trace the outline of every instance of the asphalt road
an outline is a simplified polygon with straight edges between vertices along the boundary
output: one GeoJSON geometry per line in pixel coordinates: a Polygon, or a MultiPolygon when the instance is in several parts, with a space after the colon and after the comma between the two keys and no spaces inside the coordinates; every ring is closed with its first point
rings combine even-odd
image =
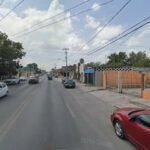
{"type": "Polygon", "coordinates": [[[0,99],[0,150],[135,150],[135,147],[127,141],[124,141],[117,138],[110,122],[110,113],[112,108],[108,105],[92,95],[83,91],[79,88],[73,89],[65,89],[59,81],[55,80],[51,81],[47,81],[46,77],[42,77],[39,84],[29,85],[27,83],[15,86],[10,87],[9,95],[7,97],[0,99]]]}

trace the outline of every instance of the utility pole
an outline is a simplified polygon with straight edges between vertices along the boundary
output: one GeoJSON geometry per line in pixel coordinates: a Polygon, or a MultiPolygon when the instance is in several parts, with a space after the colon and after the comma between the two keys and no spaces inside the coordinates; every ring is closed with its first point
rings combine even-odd
{"type": "Polygon", "coordinates": [[[68,52],[69,48],[64,48],[63,50],[65,51],[65,55],[66,65],[66,80],[68,77],[68,65],[67,62],[68,64],[67,59],[67,50],[68,52]]]}

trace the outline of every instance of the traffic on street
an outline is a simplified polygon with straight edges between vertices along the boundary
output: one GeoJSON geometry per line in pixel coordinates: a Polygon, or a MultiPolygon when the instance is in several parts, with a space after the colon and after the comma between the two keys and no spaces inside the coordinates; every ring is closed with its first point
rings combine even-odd
{"type": "Polygon", "coordinates": [[[0,150],[150,150],[150,55],[149,51],[150,45],[150,1],[145,0],[62,0],[0,0],[0,150]]]}
{"type": "Polygon", "coordinates": [[[97,150],[101,149],[106,150],[126,149],[131,150],[135,150],[135,148],[132,144],[127,141],[123,141],[116,137],[114,130],[111,124],[110,117],[111,112],[112,108],[108,106],[95,97],[83,91],[79,88],[72,89],[64,88],[60,79],[55,78],[51,81],[47,80],[47,76],[45,75],[40,78],[39,83],[30,85],[27,83],[22,83],[18,85],[12,86],[9,87],[9,92],[8,96],[0,99],[0,150],[27,150],[57,150],[61,149],[72,150],[97,150]]]}

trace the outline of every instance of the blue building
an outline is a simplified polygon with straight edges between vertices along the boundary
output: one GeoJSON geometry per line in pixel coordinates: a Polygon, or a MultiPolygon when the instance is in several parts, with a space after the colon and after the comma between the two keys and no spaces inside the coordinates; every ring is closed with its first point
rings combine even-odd
{"type": "Polygon", "coordinates": [[[90,84],[96,85],[95,84],[95,70],[93,68],[89,68],[85,70],[84,69],[84,73],[85,83],[90,84]]]}

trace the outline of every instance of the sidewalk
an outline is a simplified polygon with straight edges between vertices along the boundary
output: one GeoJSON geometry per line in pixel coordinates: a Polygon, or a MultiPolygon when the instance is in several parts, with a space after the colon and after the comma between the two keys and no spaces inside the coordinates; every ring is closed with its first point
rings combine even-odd
{"type": "Polygon", "coordinates": [[[92,92],[96,91],[105,90],[103,88],[94,86],[81,83],[77,82],[76,83],[77,87],[78,87],[84,91],[87,92],[92,92]]]}
{"type": "Polygon", "coordinates": [[[81,83],[77,83],[77,86],[81,89],[86,92],[89,92],[97,97],[102,101],[109,104],[110,105],[114,107],[120,107],[118,108],[127,107],[139,107],[150,108],[150,101],[147,101],[141,98],[138,98],[130,95],[124,94],[122,94],[114,92],[108,90],[104,90],[103,88],[93,86],[89,86],[81,83]]]}

